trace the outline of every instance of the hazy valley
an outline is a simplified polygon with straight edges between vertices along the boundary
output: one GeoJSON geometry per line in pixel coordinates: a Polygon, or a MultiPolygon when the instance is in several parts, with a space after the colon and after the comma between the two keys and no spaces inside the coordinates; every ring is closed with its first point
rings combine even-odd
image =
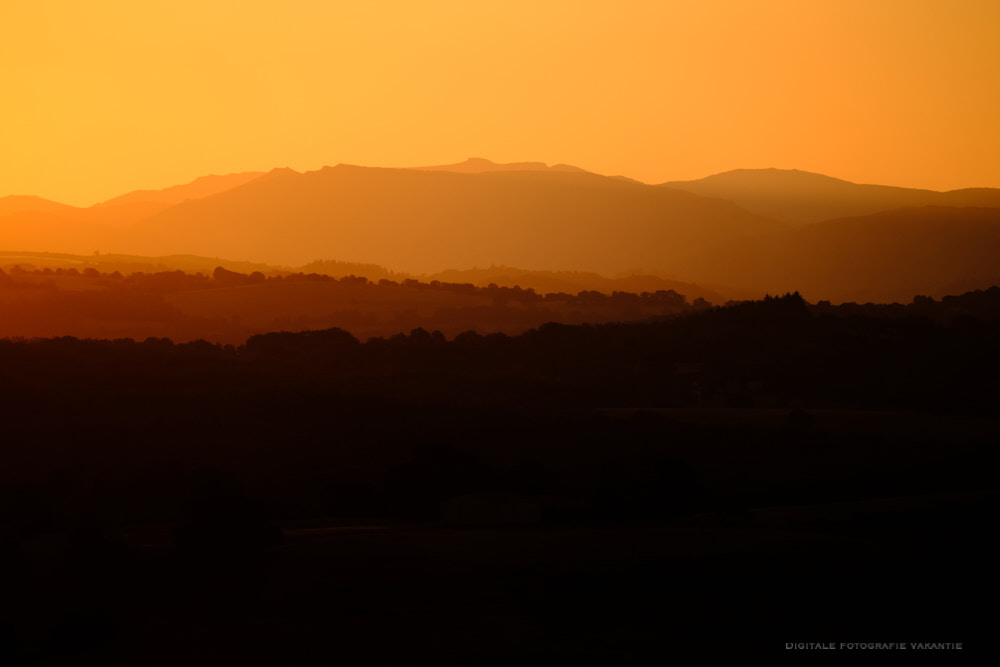
{"type": "Polygon", "coordinates": [[[939,192],[854,184],[816,174],[776,170],[739,170],[696,181],[651,185],[588,173],[566,165],[548,167],[540,163],[495,164],[478,158],[464,163],[417,169],[382,169],[342,165],[302,174],[287,169],[207,178],[159,191],[135,191],[83,210],[29,197],[0,198],[0,248],[10,251],[156,256],[191,255],[253,262],[290,270],[320,259],[375,266],[400,275],[419,277],[475,267],[506,266],[534,272],[557,271],[617,276],[638,275],[656,276],[687,286],[682,294],[718,296],[714,302],[797,289],[813,301],[904,301],[919,293],[937,297],[990,286],[1000,280],[993,257],[997,256],[1000,200],[997,189],[974,189],[939,192]]]}

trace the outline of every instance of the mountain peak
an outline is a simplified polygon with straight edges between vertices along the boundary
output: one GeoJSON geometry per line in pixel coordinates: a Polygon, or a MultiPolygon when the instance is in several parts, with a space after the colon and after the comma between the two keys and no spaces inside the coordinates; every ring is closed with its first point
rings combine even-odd
{"type": "Polygon", "coordinates": [[[425,171],[443,171],[463,173],[483,173],[505,171],[550,171],[587,173],[582,169],[574,166],[563,164],[558,164],[550,166],[543,162],[530,162],[496,163],[488,159],[480,157],[470,157],[463,162],[454,164],[417,167],[411,169],[425,171]]]}

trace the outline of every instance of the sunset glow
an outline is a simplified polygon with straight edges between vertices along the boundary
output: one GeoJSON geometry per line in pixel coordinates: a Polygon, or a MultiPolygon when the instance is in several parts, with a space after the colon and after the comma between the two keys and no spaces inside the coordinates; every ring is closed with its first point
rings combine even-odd
{"type": "Polygon", "coordinates": [[[815,651],[996,651],[995,622],[976,601],[997,599],[1000,437],[1000,196],[1000,0],[0,0],[0,408],[0,662],[4,665],[475,665],[774,664],[815,651]]]}
{"type": "Polygon", "coordinates": [[[1000,4],[971,0],[937,3],[847,1],[806,3],[788,0],[691,2],[637,1],[385,2],[263,1],[14,1],[0,5],[0,86],[5,92],[0,125],[0,194],[31,194],[75,205],[89,205],[134,189],[165,187],[207,175],[289,166],[301,171],[339,163],[397,167],[458,162],[474,154],[500,162],[528,160],[573,164],[598,173],[623,174],[649,183],[693,179],[735,168],[798,168],[850,180],[937,189],[1000,185],[996,30],[1000,22],[1000,4]]]}

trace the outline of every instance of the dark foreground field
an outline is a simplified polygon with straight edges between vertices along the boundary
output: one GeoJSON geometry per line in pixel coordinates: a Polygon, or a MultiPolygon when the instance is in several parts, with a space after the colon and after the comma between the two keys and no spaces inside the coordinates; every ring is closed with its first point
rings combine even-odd
{"type": "MultiPolygon", "coordinates": [[[[705,664],[717,659],[738,658],[741,664],[816,663],[817,652],[787,652],[785,642],[965,642],[947,659],[981,657],[993,653],[990,607],[998,592],[992,576],[998,554],[995,539],[916,526],[887,535],[880,531],[756,526],[750,521],[724,526],[712,520],[506,528],[449,528],[427,525],[345,527],[336,523],[283,524],[286,543],[245,555],[186,559],[147,527],[104,544],[72,568],[32,572],[15,591],[21,612],[7,631],[17,633],[27,662],[45,664],[202,665],[282,664],[665,664],[705,664]]],[[[40,539],[25,544],[37,569],[43,552],[64,546],[40,539]]]]}
{"type": "MultiPolygon", "coordinates": [[[[996,320],[964,314],[951,320],[853,313],[843,317],[811,313],[796,296],[711,311],[682,320],[596,327],[548,326],[520,337],[466,335],[450,341],[426,331],[362,344],[340,331],[265,336],[238,348],[196,343],[61,340],[2,342],[4,444],[2,451],[0,657],[12,664],[190,665],[435,664],[813,664],[849,650],[786,649],[794,643],[958,643],[963,649],[907,649],[908,661],[972,664],[996,653],[992,607],[997,597],[998,452],[996,320]]],[[[898,649],[857,649],[850,657],[899,658],[898,649]]]]}

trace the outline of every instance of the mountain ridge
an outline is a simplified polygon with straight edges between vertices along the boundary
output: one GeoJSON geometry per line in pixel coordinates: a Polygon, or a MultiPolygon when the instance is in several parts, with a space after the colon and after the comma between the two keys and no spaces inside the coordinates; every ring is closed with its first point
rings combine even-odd
{"type": "MultiPolygon", "coordinates": [[[[289,168],[206,177],[161,191],[137,191],[90,208],[75,208],[32,196],[0,198],[0,204],[18,212],[0,217],[0,250],[90,253],[97,251],[144,255],[201,255],[283,266],[301,266],[325,256],[361,264],[386,266],[410,275],[429,275],[463,266],[515,266],[520,271],[591,272],[603,275],[649,274],[742,298],[765,292],[801,290],[811,298],[835,300],[891,300],[923,292],[933,295],[982,287],[1000,281],[988,252],[1000,253],[992,222],[1000,210],[1000,189],[968,188],[944,192],[862,184],[800,170],[760,169],[733,170],[697,181],[656,185],[533,161],[502,165],[477,157],[460,163],[423,169],[367,167],[342,163],[303,173],[289,168]],[[190,185],[206,195],[173,203],[142,200],[152,192],[177,200],[191,193],[190,185]],[[693,192],[691,183],[728,187],[728,192],[693,192]],[[932,268],[920,279],[921,263],[932,268]],[[823,221],[803,221],[823,214],[823,221]]],[[[534,279],[555,286],[562,278],[536,275],[534,279]]]]}
{"type": "Polygon", "coordinates": [[[169,247],[169,251],[206,255],[238,255],[249,260],[289,265],[303,264],[321,255],[334,255],[420,274],[456,266],[506,264],[532,269],[597,271],[610,274],[638,270],[661,272],[670,268],[670,256],[712,243],[716,239],[775,230],[785,225],[743,211],[734,205],[686,193],[579,171],[508,170],[471,174],[445,171],[378,168],[342,164],[310,172],[280,172],[208,198],[184,202],[147,219],[122,238],[122,250],[145,252],[180,236],[191,240],[191,248],[169,247]]]}
{"type": "Polygon", "coordinates": [[[201,198],[228,190],[256,179],[264,175],[264,172],[239,172],[222,175],[209,175],[201,176],[189,182],[160,189],[151,189],[135,190],[93,205],[93,207],[105,207],[138,202],[155,202],[173,205],[189,199],[201,198]]]}
{"type": "Polygon", "coordinates": [[[471,157],[462,162],[453,164],[417,167],[409,168],[418,171],[447,171],[459,173],[486,173],[500,171],[553,171],[576,172],[586,172],[586,170],[571,165],[559,163],[550,166],[543,162],[533,162],[495,163],[488,159],[479,157],[471,157]]]}
{"type": "Polygon", "coordinates": [[[9,195],[0,198],[0,217],[28,212],[37,212],[48,213],[69,210],[75,208],[69,205],[58,202],[33,195],[9,195]]]}
{"type": "Polygon", "coordinates": [[[660,187],[679,189],[701,195],[730,201],[753,213],[795,224],[811,224],[832,219],[870,214],[893,209],[928,206],[1000,207],[1000,189],[986,188],[966,188],[957,190],[941,191],[871,184],[860,184],[822,174],[793,169],[737,169],[690,181],[673,181],[662,183],[660,187]]]}

